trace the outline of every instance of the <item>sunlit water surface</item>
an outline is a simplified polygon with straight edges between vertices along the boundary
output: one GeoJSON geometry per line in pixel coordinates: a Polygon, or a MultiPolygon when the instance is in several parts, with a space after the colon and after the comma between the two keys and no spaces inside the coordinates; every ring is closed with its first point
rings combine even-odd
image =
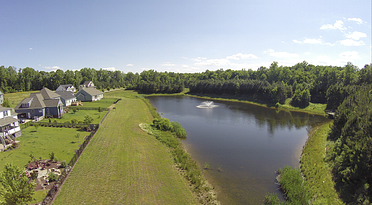
{"type": "Polygon", "coordinates": [[[187,151],[198,163],[203,168],[206,162],[210,167],[204,174],[208,180],[217,189],[218,197],[222,204],[262,204],[266,193],[276,193],[281,196],[278,186],[275,182],[276,170],[287,165],[298,168],[300,155],[310,130],[329,120],[321,116],[307,114],[298,112],[280,111],[244,103],[220,101],[213,101],[214,108],[200,109],[196,106],[202,105],[205,100],[189,97],[149,97],[152,104],[163,117],[179,122],[187,132],[187,139],[182,141],[187,151]]]}

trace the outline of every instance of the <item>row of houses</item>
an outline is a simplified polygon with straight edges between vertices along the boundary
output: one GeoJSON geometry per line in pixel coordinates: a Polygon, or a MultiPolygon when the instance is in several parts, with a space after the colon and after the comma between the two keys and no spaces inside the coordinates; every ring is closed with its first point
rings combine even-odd
{"type": "Polygon", "coordinates": [[[14,109],[6,107],[2,107],[4,100],[3,94],[0,90],[0,151],[4,151],[7,147],[12,146],[12,142],[18,137],[21,136],[21,131],[19,121],[19,119],[41,119],[45,117],[61,117],[64,112],[64,108],[69,106],[76,101],[95,101],[103,99],[103,92],[97,90],[91,81],[87,81],[79,87],[79,91],[75,94],[76,90],[72,84],[60,85],[55,92],[52,91],[47,88],[44,88],[37,93],[31,93],[29,97],[23,99],[14,109]]]}
{"type": "Polygon", "coordinates": [[[84,101],[82,102],[102,100],[103,96],[103,92],[98,90],[93,87],[84,87],[79,90],[75,95],[72,90],[74,89],[72,85],[60,85],[55,92],[52,91],[47,88],[43,88],[40,92],[36,93],[31,93],[29,97],[24,99],[14,108],[16,112],[20,118],[33,119],[37,120],[46,117],[54,118],[58,118],[62,116],[64,112],[64,108],[70,106],[78,101],[84,101]]]}

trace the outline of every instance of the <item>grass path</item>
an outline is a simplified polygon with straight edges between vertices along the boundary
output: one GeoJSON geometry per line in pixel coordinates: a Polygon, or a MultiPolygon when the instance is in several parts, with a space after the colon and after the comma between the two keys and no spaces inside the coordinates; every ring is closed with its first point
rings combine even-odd
{"type": "Polygon", "coordinates": [[[68,178],[64,184],[54,204],[194,204],[192,193],[187,186],[187,182],[181,177],[173,167],[174,163],[167,148],[153,137],[143,132],[138,125],[144,122],[148,123],[152,121],[152,117],[146,105],[142,100],[136,99],[123,98],[115,107],[106,118],[96,135],[85,150],[68,178]]]}

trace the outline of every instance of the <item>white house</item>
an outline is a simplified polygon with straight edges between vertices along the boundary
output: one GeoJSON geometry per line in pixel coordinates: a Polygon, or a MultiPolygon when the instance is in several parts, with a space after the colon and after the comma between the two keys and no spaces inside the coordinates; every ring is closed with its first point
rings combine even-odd
{"type": "Polygon", "coordinates": [[[70,91],[74,93],[76,92],[76,88],[71,84],[64,84],[66,85],[61,85],[55,90],[58,91],[70,91]]]}
{"type": "Polygon", "coordinates": [[[16,113],[12,113],[12,108],[2,107],[0,105],[0,151],[3,151],[7,146],[11,146],[11,144],[6,145],[6,140],[7,138],[9,142],[11,142],[16,138],[20,136],[21,136],[21,131],[18,118],[17,117],[16,113]]]}
{"type": "Polygon", "coordinates": [[[84,88],[96,88],[96,87],[92,81],[86,81],[81,85],[79,86],[79,90],[83,89],[84,88]]]}

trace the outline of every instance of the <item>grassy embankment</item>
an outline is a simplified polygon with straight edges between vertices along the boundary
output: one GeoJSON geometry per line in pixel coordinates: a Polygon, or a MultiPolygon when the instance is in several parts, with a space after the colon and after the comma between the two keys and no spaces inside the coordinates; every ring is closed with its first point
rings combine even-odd
{"type": "MultiPolygon", "coordinates": [[[[300,165],[301,165],[301,173],[298,169],[294,169],[288,166],[283,169],[279,168],[278,173],[278,178],[282,190],[287,197],[286,204],[327,204],[336,205],[343,204],[342,200],[340,199],[336,190],[334,181],[332,180],[331,169],[326,161],[327,139],[330,128],[331,122],[322,125],[315,130],[310,134],[302,153],[300,165]]],[[[272,205],[283,204],[274,193],[266,196],[266,203],[272,205]]]]}
{"type": "Polygon", "coordinates": [[[312,134],[311,132],[301,157],[301,171],[305,179],[305,185],[308,187],[309,195],[313,197],[313,204],[343,204],[342,200],[338,196],[338,194],[335,189],[335,184],[332,178],[331,172],[331,168],[325,160],[328,140],[327,139],[328,135],[332,122],[323,125],[316,130],[312,134]]]}
{"type": "Polygon", "coordinates": [[[116,109],[112,110],[103,123],[95,136],[87,147],[63,186],[61,191],[56,199],[55,204],[192,204],[196,202],[188,186],[188,182],[182,178],[174,167],[174,163],[168,148],[157,140],[152,136],[147,134],[140,129],[138,125],[141,123],[150,123],[153,119],[146,104],[141,99],[134,99],[137,93],[130,91],[120,91],[113,92],[105,96],[124,96],[132,98],[124,98],[115,105],[116,109]]]}

